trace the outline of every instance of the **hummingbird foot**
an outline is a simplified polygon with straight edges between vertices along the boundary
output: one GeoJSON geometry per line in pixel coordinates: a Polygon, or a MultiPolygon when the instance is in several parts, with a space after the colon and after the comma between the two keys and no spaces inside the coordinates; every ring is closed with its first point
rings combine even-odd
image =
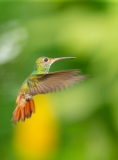
{"type": "Polygon", "coordinates": [[[25,98],[26,101],[30,101],[32,98],[32,96],[28,94],[27,94],[25,98]]]}

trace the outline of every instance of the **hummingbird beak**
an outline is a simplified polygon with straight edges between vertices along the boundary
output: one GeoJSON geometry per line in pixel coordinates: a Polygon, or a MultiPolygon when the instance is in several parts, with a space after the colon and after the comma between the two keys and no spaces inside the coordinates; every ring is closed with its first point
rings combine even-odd
{"type": "Polygon", "coordinates": [[[53,63],[57,61],[62,60],[75,58],[77,57],[61,57],[59,58],[52,58],[51,62],[53,63]]]}

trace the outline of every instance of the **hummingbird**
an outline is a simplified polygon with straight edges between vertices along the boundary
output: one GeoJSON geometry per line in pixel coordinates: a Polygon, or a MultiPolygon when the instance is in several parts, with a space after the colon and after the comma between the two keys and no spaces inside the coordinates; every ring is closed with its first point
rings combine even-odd
{"type": "Polygon", "coordinates": [[[55,62],[61,60],[75,58],[77,57],[65,57],[55,58],[41,57],[36,60],[33,72],[28,76],[22,85],[19,91],[18,95],[16,99],[16,103],[17,105],[13,113],[13,117],[12,119],[14,123],[16,123],[21,119],[22,122],[24,122],[26,118],[30,118],[33,112],[34,114],[35,110],[35,104],[33,98],[35,95],[39,94],[43,94],[47,93],[52,92],[63,89],[75,83],[83,80],[88,77],[86,76],[88,75],[83,75],[79,74],[82,72],[79,69],[65,70],[55,72],[51,72],[49,73],[50,66],[55,62]]]}

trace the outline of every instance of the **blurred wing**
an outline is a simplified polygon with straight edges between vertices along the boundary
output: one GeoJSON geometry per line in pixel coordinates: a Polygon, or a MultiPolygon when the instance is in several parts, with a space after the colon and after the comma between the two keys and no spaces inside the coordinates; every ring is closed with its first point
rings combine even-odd
{"type": "Polygon", "coordinates": [[[56,91],[67,87],[79,81],[83,80],[88,77],[85,75],[79,75],[80,71],[81,70],[68,70],[66,71],[54,72],[46,74],[42,74],[30,75],[29,79],[28,80],[28,85],[30,89],[30,94],[33,95],[40,94],[44,94],[50,92],[56,91]]]}

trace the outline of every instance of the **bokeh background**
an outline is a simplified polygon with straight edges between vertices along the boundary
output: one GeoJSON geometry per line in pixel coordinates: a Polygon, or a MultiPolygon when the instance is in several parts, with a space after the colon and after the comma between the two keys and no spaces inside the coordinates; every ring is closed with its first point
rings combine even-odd
{"type": "Polygon", "coordinates": [[[71,1],[61,0],[40,2],[42,1],[31,1],[26,0],[22,1],[0,1],[0,159],[3,160],[84,160],[118,160],[118,5],[117,1],[112,0],[96,1],[97,0],[71,1]],[[41,95],[34,97],[36,108],[36,113],[24,123],[20,122],[14,126],[11,121],[13,111],[16,105],[15,101],[19,88],[26,77],[32,72],[34,65],[36,59],[42,56],[54,57],[71,56],[75,56],[78,58],[59,62],[53,64],[50,71],[55,71],[78,68],[82,70],[83,74],[87,74],[91,75],[88,79],[65,90],[60,92],[45,95],[41,95]]]}

